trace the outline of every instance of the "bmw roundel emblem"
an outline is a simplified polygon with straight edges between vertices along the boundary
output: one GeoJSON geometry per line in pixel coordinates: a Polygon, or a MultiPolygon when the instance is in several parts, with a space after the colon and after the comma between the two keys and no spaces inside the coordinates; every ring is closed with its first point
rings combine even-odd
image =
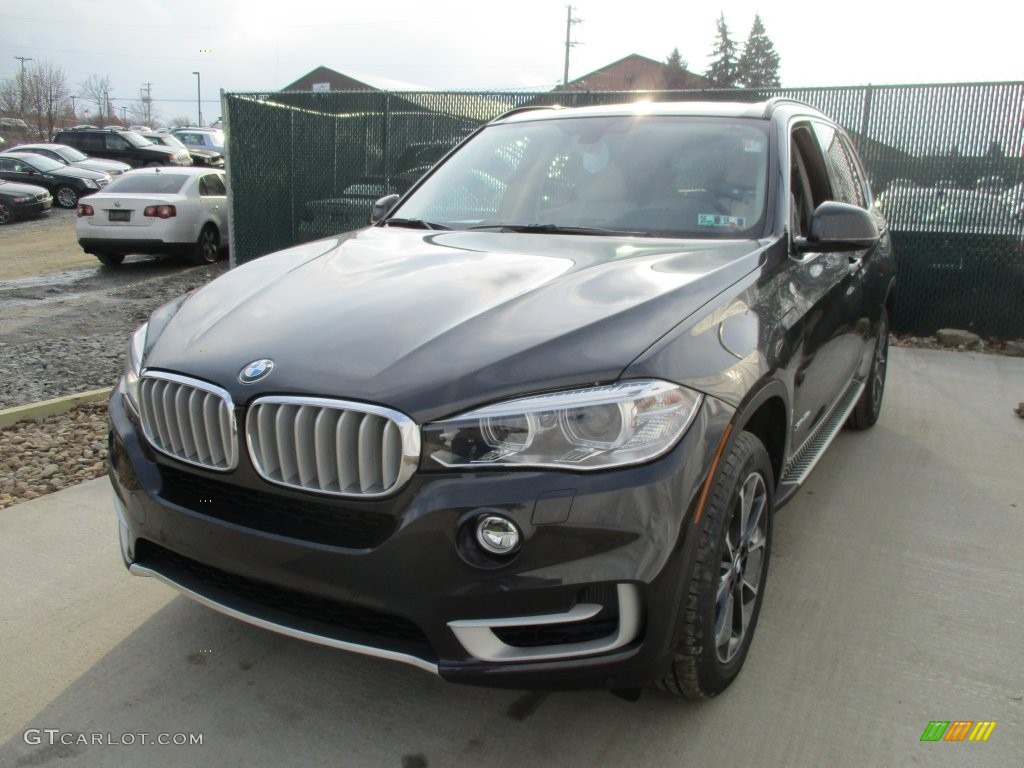
{"type": "Polygon", "coordinates": [[[267,376],[274,369],[274,364],[272,360],[268,359],[259,359],[248,364],[244,367],[239,375],[239,381],[244,384],[249,384],[257,382],[267,376]]]}

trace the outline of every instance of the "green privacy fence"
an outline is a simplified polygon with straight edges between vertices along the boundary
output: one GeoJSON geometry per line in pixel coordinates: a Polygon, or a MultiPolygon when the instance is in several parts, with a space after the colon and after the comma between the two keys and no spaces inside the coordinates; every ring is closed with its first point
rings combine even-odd
{"type": "Polygon", "coordinates": [[[967,328],[986,336],[1024,337],[1024,225],[1021,221],[1024,189],[1024,83],[1000,83],[796,89],[629,92],[328,92],[224,93],[223,110],[230,137],[229,176],[233,220],[232,257],[238,264],[296,244],[365,225],[372,201],[391,192],[402,192],[456,143],[481,124],[515,107],[534,105],[583,106],[642,100],[760,100],[777,95],[799,99],[834,117],[853,137],[867,166],[878,205],[889,218],[900,273],[895,329],[925,335],[941,327],[967,328]]]}

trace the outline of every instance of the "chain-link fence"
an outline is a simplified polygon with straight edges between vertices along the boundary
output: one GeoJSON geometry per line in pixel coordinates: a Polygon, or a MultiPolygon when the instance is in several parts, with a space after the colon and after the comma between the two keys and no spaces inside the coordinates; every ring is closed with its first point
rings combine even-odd
{"type": "Polygon", "coordinates": [[[798,89],[631,92],[300,92],[223,94],[223,107],[230,138],[229,174],[233,218],[232,253],[237,264],[295,244],[364,226],[373,201],[387,193],[404,191],[455,144],[482,123],[518,106],[555,104],[581,106],[642,100],[760,100],[778,95],[799,99],[829,114],[849,131],[865,160],[877,201],[890,220],[900,273],[895,329],[925,335],[941,327],[965,327],[981,334],[1007,338],[1024,336],[1024,150],[1024,83],[798,89]]]}

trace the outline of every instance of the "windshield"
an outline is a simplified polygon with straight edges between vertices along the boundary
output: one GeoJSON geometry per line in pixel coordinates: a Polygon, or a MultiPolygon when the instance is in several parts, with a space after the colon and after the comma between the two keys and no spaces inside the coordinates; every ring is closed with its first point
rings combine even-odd
{"type": "Polygon", "coordinates": [[[63,145],[53,147],[52,150],[53,151],[69,162],[77,162],[88,159],[87,155],[72,147],[63,145]]]}
{"type": "Polygon", "coordinates": [[[160,194],[174,194],[179,192],[190,177],[187,175],[162,172],[152,173],[126,174],[114,180],[105,188],[104,192],[160,194]]]}
{"type": "Polygon", "coordinates": [[[40,155],[32,155],[23,159],[23,162],[41,172],[51,172],[66,168],[64,164],[56,160],[40,155]]]}
{"type": "Polygon", "coordinates": [[[439,168],[394,213],[397,222],[424,222],[451,229],[501,228],[604,234],[623,233],[673,237],[726,238],[756,236],[763,225],[768,162],[766,123],[752,120],[669,116],[622,116],[549,119],[491,126],[480,133],[439,168]]]}
{"type": "Polygon", "coordinates": [[[118,133],[127,140],[132,146],[139,147],[149,146],[154,143],[144,138],[138,133],[131,131],[122,131],[118,133]]]}
{"type": "Polygon", "coordinates": [[[166,146],[172,147],[176,149],[185,149],[185,145],[180,142],[177,138],[171,135],[162,135],[151,136],[151,141],[166,146]]]}

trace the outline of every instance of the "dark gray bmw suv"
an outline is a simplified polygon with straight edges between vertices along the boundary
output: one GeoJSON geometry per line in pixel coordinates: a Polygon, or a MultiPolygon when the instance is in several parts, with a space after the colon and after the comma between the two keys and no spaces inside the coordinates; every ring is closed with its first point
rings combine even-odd
{"type": "Polygon", "coordinates": [[[110,462],[124,559],[132,573],[156,577],[207,605],[262,627],[343,649],[409,663],[451,681],[518,688],[605,687],[630,696],[650,682],[693,698],[716,695],[737,676],[751,644],[766,584],[775,511],[792,496],[842,427],[869,428],[880,415],[895,272],[889,237],[850,139],[835,123],[803,103],[777,100],[759,104],[688,103],[513,111],[481,128],[402,196],[377,201],[374,225],[260,258],[157,310],[132,338],[127,368],[110,401],[110,462]]]}

